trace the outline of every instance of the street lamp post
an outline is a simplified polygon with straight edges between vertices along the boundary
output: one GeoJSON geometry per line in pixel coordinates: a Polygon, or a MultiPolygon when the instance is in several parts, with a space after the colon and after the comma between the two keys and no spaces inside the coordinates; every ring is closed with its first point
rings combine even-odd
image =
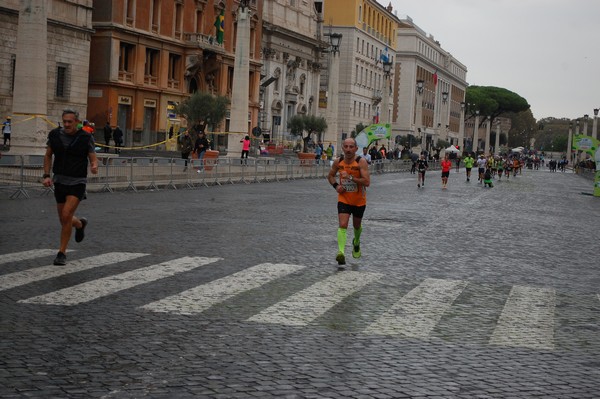
{"type": "Polygon", "coordinates": [[[389,123],[389,95],[390,97],[389,81],[391,73],[392,66],[392,62],[383,62],[384,82],[382,96],[382,107],[383,113],[382,118],[382,123],[389,123]]]}
{"type": "Polygon", "coordinates": [[[449,93],[447,92],[443,92],[441,93],[442,97],[442,111],[440,117],[442,120],[441,126],[442,125],[446,126],[445,131],[445,135],[444,140],[449,141],[448,138],[448,117],[447,112],[449,93]]]}
{"type": "Polygon", "coordinates": [[[338,107],[339,101],[338,97],[339,87],[339,60],[340,62],[339,50],[343,34],[337,33],[332,33],[328,35],[331,47],[330,54],[330,67],[328,81],[327,111],[326,111],[328,127],[327,130],[329,141],[336,143],[336,147],[340,152],[341,148],[341,135],[338,134],[338,107]]]}
{"type": "MultiPolygon", "coordinates": [[[[389,119],[389,105],[390,91],[389,84],[392,66],[392,62],[387,61],[383,63],[383,70],[384,74],[382,96],[382,104],[381,106],[382,110],[382,114],[380,118],[380,123],[386,124],[391,122],[389,119]]],[[[388,142],[388,151],[391,150],[391,136],[388,142]]]]}
{"type": "Polygon", "coordinates": [[[477,155],[478,147],[478,139],[479,119],[479,110],[474,111],[476,115],[475,117],[474,130],[473,137],[472,150],[475,155],[477,155]]]}
{"type": "Polygon", "coordinates": [[[425,147],[425,134],[422,130],[422,96],[424,89],[424,80],[417,80],[416,85],[417,92],[416,117],[415,125],[417,129],[421,136],[421,151],[424,151],[425,147]]]}
{"type": "Polygon", "coordinates": [[[588,123],[589,115],[587,114],[585,114],[583,118],[584,118],[584,122],[583,135],[588,135],[588,131],[587,126],[588,128],[588,123]]]}
{"type": "Polygon", "coordinates": [[[461,148],[463,152],[465,147],[464,141],[465,119],[464,121],[465,115],[465,111],[466,103],[461,101],[460,105],[461,111],[460,118],[459,133],[459,137],[458,142],[461,148]]]}
{"type": "Polygon", "coordinates": [[[597,122],[599,110],[600,109],[596,108],[593,110],[594,114],[593,124],[592,131],[592,136],[595,140],[596,139],[598,138],[597,133],[597,122]]]}

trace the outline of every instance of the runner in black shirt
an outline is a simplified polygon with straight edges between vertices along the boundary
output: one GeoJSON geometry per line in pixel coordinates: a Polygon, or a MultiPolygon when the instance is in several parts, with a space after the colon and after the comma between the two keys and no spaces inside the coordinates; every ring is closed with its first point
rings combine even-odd
{"type": "Polygon", "coordinates": [[[419,189],[422,185],[424,188],[425,173],[428,168],[428,164],[423,153],[422,152],[419,158],[416,162],[416,166],[418,178],[418,185],[419,189]]]}

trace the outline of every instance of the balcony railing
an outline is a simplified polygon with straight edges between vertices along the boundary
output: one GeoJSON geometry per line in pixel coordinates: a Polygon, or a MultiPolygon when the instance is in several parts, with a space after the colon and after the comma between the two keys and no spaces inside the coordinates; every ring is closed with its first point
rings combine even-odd
{"type": "Polygon", "coordinates": [[[150,75],[145,75],[144,78],[144,84],[147,85],[156,86],[157,84],[157,77],[150,75]]]}
{"type": "Polygon", "coordinates": [[[183,34],[183,40],[190,43],[194,43],[198,45],[198,47],[205,48],[223,49],[223,44],[218,43],[215,36],[199,33],[195,33],[189,32],[183,34]]]}
{"type": "Polygon", "coordinates": [[[131,72],[120,70],[118,75],[118,79],[122,81],[131,82],[133,82],[133,77],[135,75],[131,72]]]}

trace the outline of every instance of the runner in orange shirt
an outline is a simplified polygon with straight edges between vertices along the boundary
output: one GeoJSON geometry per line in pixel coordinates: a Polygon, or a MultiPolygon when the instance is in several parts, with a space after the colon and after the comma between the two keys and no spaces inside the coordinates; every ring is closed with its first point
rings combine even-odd
{"type": "Polygon", "coordinates": [[[332,167],[328,175],[328,181],[334,188],[338,194],[338,215],[339,225],[337,234],[338,248],[338,252],[336,256],[336,260],[339,266],[346,264],[344,252],[347,238],[347,230],[351,214],[353,217],[353,222],[354,234],[352,254],[354,258],[360,258],[361,254],[360,245],[360,237],[362,230],[361,222],[366,208],[366,189],[370,184],[370,178],[367,161],[360,156],[355,156],[358,149],[356,141],[352,138],[346,138],[342,145],[343,156],[334,160],[332,167]],[[338,182],[335,175],[339,175],[339,182],[338,182]]]}

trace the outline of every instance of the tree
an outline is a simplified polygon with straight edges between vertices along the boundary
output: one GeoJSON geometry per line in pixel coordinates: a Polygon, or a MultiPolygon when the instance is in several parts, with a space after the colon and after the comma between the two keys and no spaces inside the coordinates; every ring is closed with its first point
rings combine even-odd
{"type": "Polygon", "coordinates": [[[354,138],[368,126],[362,124],[362,122],[356,125],[354,130],[351,133],[351,137],[354,138]]]}
{"type": "Polygon", "coordinates": [[[301,137],[303,141],[303,152],[308,152],[308,144],[313,134],[315,133],[319,135],[325,131],[327,127],[327,124],[325,118],[312,115],[296,115],[291,118],[288,121],[287,127],[292,135],[301,137]]]}
{"type": "Polygon", "coordinates": [[[516,113],[509,113],[505,115],[511,119],[511,128],[508,135],[508,147],[514,147],[521,146],[529,148],[531,139],[537,130],[538,125],[530,109],[516,113]]]}
{"type": "MultiPolygon", "coordinates": [[[[466,119],[473,118],[477,109],[482,117],[491,116],[491,122],[493,123],[494,119],[499,116],[506,113],[519,113],[530,109],[530,106],[525,99],[517,94],[506,89],[490,86],[469,86],[466,91],[465,102],[470,105],[467,110],[469,115],[466,119]]],[[[480,123],[483,123],[483,117],[480,123]]]]}
{"type": "Polygon", "coordinates": [[[415,146],[419,144],[420,144],[420,140],[419,140],[413,135],[409,133],[405,136],[396,136],[396,143],[403,146],[405,148],[410,149],[415,146]]]}
{"type": "Polygon", "coordinates": [[[209,125],[210,131],[214,131],[226,116],[230,102],[228,98],[223,96],[214,96],[207,92],[196,92],[177,106],[175,110],[178,114],[184,116],[188,122],[188,126],[205,125],[209,125]]]}

